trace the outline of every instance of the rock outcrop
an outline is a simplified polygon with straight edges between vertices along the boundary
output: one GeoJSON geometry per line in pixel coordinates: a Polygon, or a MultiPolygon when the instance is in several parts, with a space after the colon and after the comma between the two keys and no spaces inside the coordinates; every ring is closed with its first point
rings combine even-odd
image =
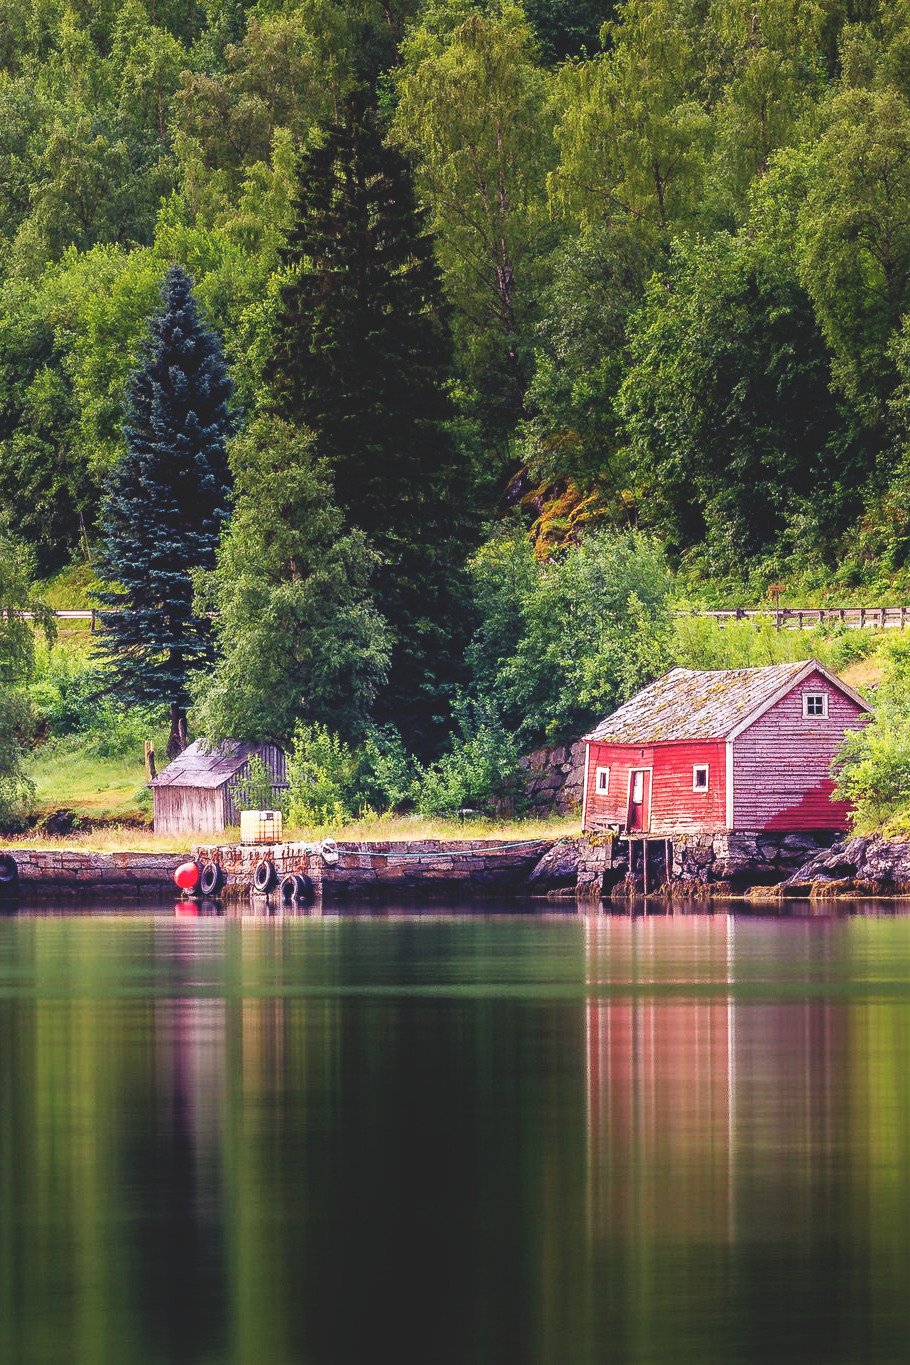
{"type": "Polygon", "coordinates": [[[543,855],[528,876],[525,888],[531,895],[548,897],[573,896],[583,899],[598,899],[607,894],[625,878],[628,868],[627,844],[616,842],[611,835],[587,834],[575,838],[561,840],[543,855]]]}
{"type": "Polygon", "coordinates": [[[900,842],[878,838],[855,837],[839,843],[807,860],[775,889],[782,896],[808,896],[814,899],[842,896],[910,894],[910,842],[900,842]]]}

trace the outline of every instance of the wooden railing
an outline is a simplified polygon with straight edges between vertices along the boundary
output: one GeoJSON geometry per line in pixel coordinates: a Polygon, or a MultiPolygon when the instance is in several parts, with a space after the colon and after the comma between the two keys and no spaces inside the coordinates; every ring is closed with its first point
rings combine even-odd
{"type": "Polygon", "coordinates": [[[721,625],[744,620],[772,623],[778,631],[786,629],[807,630],[825,626],[842,626],[853,629],[869,628],[905,630],[910,623],[910,606],[888,607],[769,608],[691,611],[681,611],[674,614],[680,617],[699,616],[715,620],[721,625]]]}
{"type": "MultiPolygon", "coordinates": [[[[755,609],[691,610],[674,612],[676,617],[702,617],[715,620],[721,625],[744,620],[771,622],[778,631],[785,629],[807,630],[819,627],[840,625],[850,628],[898,629],[903,630],[910,626],[910,606],[892,607],[759,608],[755,609]]],[[[52,614],[59,620],[86,620],[91,622],[90,630],[96,631],[100,609],[58,610],[52,614]]],[[[30,618],[31,613],[22,613],[23,617],[30,618]]]]}

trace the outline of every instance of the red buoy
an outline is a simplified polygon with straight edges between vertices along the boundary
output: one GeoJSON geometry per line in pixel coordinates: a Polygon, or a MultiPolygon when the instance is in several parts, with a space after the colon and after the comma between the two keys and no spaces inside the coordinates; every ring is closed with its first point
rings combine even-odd
{"type": "Polygon", "coordinates": [[[198,885],[200,874],[199,865],[192,861],[179,865],[174,874],[174,880],[177,886],[184,890],[192,890],[198,885]]]}

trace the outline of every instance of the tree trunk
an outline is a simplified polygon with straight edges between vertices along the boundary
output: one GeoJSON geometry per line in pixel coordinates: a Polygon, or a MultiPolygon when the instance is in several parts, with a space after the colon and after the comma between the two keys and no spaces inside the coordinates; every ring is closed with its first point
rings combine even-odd
{"type": "Polygon", "coordinates": [[[180,755],[187,746],[186,715],[184,710],[178,703],[172,702],[170,709],[171,727],[166,750],[168,758],[172,760],[180,755]]]}

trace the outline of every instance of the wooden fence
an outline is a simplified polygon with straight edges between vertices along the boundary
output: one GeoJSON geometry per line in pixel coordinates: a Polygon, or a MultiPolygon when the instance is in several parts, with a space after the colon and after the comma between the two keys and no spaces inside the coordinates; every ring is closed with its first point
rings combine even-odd
{"type": "MultiPolygon", "coordinates": [[[[871,628],[905,630],[910,624],[910,606],[889,607],[762,608],[756,609],[692,610],[674,612],[676,617],[701,617],[714,620],[723,625],[738,621],[749,620],[760,624],[767,621],[773,624],[776,630],[808,630],[823,626],[842,626],[853,629],[871,628]]],[[[90,631],[97,630],[100,609],[86,610],[58,610],[53,613],[58,620],[86,620],[91,622],[90,631]]],[[[24,617],[29,618],[31,613],[23,613],[24,617]]]]}
{"type": "Polygon", "coordinates": [[[910,623],[910,606],[893,607],[862,607],[780,608],[685,611],[674,613],[680,617],[703,617],[715,620],[721,625],[744,620],[758,623],[771,622],[777,630],[809,630],[824,626],[841,626],[853,629],[871,628],[905,630],[910,623]]]}

